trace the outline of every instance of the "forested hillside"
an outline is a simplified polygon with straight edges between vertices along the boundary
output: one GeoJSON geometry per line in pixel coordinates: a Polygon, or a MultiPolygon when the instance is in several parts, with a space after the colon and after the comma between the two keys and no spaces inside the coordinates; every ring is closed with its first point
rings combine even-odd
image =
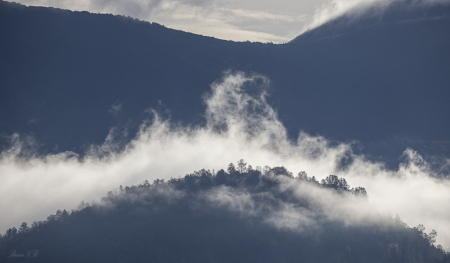
{"type": "Polygon", "coordinates": [[[319,182],[302,171],[295,177],[283,167],[254,169],[242,160],[235,166],[231,164],[226,171],[220,169],[217,173],[203,170],[170,181],[156,180],[151,184],[147,181],[139,185],[122,187],[108,193],[100,202],[88,203],[82,202],[78,209],[70,213],[65,210],[59,210],[44,221],[33,222],[29,227],[25,222],[17,229],[11,227],[0,240],[0,256],[3,262],[21,262],[25,260],[38,262],[251,262],[450,262],[450,254],[445,253],[440,246],[435,245],[436,231],[431,231],[427,234],[423,225],[411,229],[398,217],[378,212],[369,202],[370,197],[362,187],[350,188],[345,179],[332,175],[319,182]],[[14,257],[10,255],[28,255],[26,251],[30,251],[29,258],[14,257]]]}
{"type": "Polygon", "coordinates": [[[103,142],[111,127],[127,127],[127,140],[131,139],[144,118],[146,109],[153,108],[169,116],[174,122],[202,124],[204,107],[202,97],[212,83],[228,70],[261,73],[271,80],[270,103],[276,108],[291,137],[295,138],[300,130],[341,141],[360,140],[365,146],[358,149],[377,160],[391,161],[395,167],[399,157],[406,147],[412,147],[424,155],[450,156],[450,112],[448,104],[450,97],[450,34],[450,6],[444,2],[431,5],[414,5],[413,1],[396,1],[383,11],[370,9],[359,16],[345,15],[309,31],[286,44],[235,42],[220,40],[170,29],[156,23],[150,23],[127,17],[38,7],[32,7],[1,1],[0,6],[0,108],[0,130],[4,146],[10,134],[33,135],[41,145],[40,152],[56,152],[70,150],[82,154],[89,145],[103,142]],[[119,106],[120,110],[117,114],[110,109],[119,106]]]}

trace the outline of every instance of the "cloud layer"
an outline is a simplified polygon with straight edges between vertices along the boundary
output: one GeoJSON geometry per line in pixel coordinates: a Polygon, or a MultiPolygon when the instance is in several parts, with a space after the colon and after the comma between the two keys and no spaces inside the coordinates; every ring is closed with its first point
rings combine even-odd
{"type": "MultiPolygon", "coordinates": [[[[119,147],[111,133],[103,145],[92,146],[84,158],[70,152],[41,156],[32,150],[33,140],[13,135],[11,148],[0,154],[0,209],[2,213],[1,229],[19,225],[23,221],[39,220],[59,209],[75,209],[81,200],[99,199],[109,191],[121,185],[139,184],[145,180],[168,179],[201,169],[217,170],[226,168],[228,164],[242,158],[253,166],[284,166],[294,173],[304,171],[320,180],[332,173],[345,178],[353,186],[363,186],[368,190],[370,203],[383,212],[389,211],[400,216],[410,227],[423,223],[429,232],[432,228],[438,231],[438,242],[445,247],[450,246],[450,212],[447,208],[450,201],[450,181],[434,173],[420,156],[411,149],[405,149],[405,162],[395,171],[385,169],[383,164],[368,162],[364,157],[353,154],[349,144],[332,145],[323,137],[300,133],[297,141],[289,141],[285,128],[278,118],[276,112],[266,101],[266,89],[271,82],[263,76],[238,73],[226,73],[222,79],[211,85],[211,92],[204,97],[206,106],[206,125],[199,127],[182,127],[162,119],[155,113],[154,119],[143,123],[137,136],[124,147],[119,147]],[[352,159],[346,167],[342,167],[342,160],[352,159]]],[[[286,219],[281,213],[275,221],[286,219]]]]}
{"type": "Polygon", "coordinates": [[[449,3],[450,1],[446,0],[330,0],[316,9],[313,16],[312,20],[306,24],[304,29],[311,29],[319,26],[331,20],[344,15],[351,17],[357,17],[363,15],[381,15],[388,6],[397,3],[405,3],[405,5],[411,7],[421,5],[429,5],[443,3],[449,3]]]}
{"type": "Polygon", "coordinates": [[[251,192],[246,189],[223,186],[209,190],[204,194],[209,202],[214,206],[224,207],[243,216],[262,218],[264,223],[271,225],[277,228],[307,235],[323,230],[324,225],[331,222],[342,224],[346,226],[387,226],[389,216],[378,212],[376,208],[368,202],[366,197],[353,195],[349,192],[340,192],[328,189],[306,180],[299,180],[286,176],[280,176],[272,171],[270,171],[259,177],[259,185],[266,190],[262,191],[251,192]],[[264,184],[263,180],[277,182],[277,186],[271,189],[264,184]],[[279,196],[287,196],[285,198],[279,196]]]}

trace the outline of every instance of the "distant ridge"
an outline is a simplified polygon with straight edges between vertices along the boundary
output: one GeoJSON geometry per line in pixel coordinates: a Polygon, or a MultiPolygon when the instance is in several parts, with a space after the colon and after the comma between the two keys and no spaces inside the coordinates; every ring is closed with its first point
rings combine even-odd
{"type": "MultiPolygon", "coordinates": [[[[155,23],[148,23],[120,16],[67,11],[53,8],[29,7],[7,2],[0,2],[0,87],[0,133],[4,138],[14,133],[34,136],[42,145],[41,152],[56,152],[69,150],[81,153],[92,143],[102,143],[112,126],[127,126],[131,138],[145,116],[145,110],[152,107],[169,113],[174,122],[202,124],[204,107],[202,97],[212,83],[227,70],[261,73],[271,79],[270,102],[277,110],[291,137],[295,138],[300,130],[341,141],[360,140],[365,146],[362,151],[376,159],[384,155],[395,164],[405,147],[412,147],[424,154],[450,156],[450,150],[446,145],[450,138],[450,48],[450,19],[450,4],[409,7],[395,6],[386,10],[382,16],[364,15],[356,20],[347,16],[340,17],[306,33],[284,45],[225,41],[166,28],[155,23]],[[122,112],[115,117],[108,111],[116,103],[121,104],[122,112]]],[[[2,144],[7,148],[7,139],[2,144]]]]}

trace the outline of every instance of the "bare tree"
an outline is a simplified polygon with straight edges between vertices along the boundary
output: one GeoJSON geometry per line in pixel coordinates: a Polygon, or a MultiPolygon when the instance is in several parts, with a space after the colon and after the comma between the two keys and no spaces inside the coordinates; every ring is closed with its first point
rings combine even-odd
{"type": "Polygon", "coordinates": [[[237,164],[237,169],[240,173],[244,173],[247,172],[247,163],[242,159],[240,159],[237,164]]]}

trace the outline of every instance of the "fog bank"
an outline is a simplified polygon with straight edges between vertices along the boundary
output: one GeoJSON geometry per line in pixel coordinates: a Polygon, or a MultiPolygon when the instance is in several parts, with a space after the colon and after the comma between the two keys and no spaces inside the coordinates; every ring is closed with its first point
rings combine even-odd
{"type": "MultiPolygon", "coordinates": [[[[121,185],[139,184],[145,180],[166,179],[184,175],[203,168],[213,170],[225,169],[229,163],[242,159],[254,166],[283,166],[295,174],[304,171],[320,180],[331,174],[346,178],[350,185],[366,187],[369,197],[369,202],[381,212],[397,214],[410,226],[424,224],[428,233],[432,228],[438,232],[437,243],[446,247],[450,245],[450,211],[447,206],[450,201],[450,182],[447,175],[438,174],[430,169],[429,165],[412,149],[405,149],[405,162],[395,171],[385,169],[383,164],[367,161],[363,156],[352,154],[352,145],[343,143],[332,146],[327,139],[300,132],[297,141],[289,140],[285,128],[279,119],[276,112],[266,101],[267,91],[271,81],[261,75],[249,75],[238,73],[225,73],[223,78],[212,84],[210,93],[204,96],[206,125],[200,126],[180,126],[161,118],[154,111],[154,118],[143,123],[136,137],[121,148],[112,131],[103,145],[92,146],[83,158],[69,152],[43,156],[33,151],[34,140],[16,135],[11,136],[11,147],[0,154],[0,207],[2,214],[1,228],[3,233],[8,227],[17,226],[23,221],[41,220],[58,209],[74,209],[82,201],[98,200],[109,191],[121,185]],[[350,160],[346,166],[342,166],[343,160],[350,160]]],[[[290,215],[280,214],[271,219],[282,224],[290,215]]]]}

